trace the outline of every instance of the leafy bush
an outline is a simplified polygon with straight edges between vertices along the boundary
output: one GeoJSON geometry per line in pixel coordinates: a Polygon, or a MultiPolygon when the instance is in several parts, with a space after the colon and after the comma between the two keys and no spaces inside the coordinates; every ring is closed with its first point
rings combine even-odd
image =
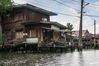
{"type": "Polygon", "coordinates": [[[4,43],[6,39],[6,35],[4,33],[2,36],[2,40],[4,43]]]}
{"type": "Polygon", "coordinates": [[[4,44],[3,43],[2,39],[1,41],[0,39],[0,45],[4,44]]]}
{"type": "Polygon", "coordinates": [[[0,40],[0,45],[1,45],[5,42],[6,38],[6,35],[4,33],[2,36],[2,40],[0,40]]]}

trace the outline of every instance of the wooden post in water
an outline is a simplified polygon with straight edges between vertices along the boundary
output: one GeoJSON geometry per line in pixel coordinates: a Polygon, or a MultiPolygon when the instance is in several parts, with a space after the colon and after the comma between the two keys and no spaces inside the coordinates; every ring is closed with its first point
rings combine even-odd
{"type": "Polygon", "coordinates": [[[96,48],[96,20],[94,20],[94,48],[96,48]]]}

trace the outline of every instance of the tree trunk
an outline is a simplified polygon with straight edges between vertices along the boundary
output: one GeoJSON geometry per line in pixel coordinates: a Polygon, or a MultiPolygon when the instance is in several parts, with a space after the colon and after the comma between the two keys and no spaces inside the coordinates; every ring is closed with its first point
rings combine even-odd
{"type": "Polygon", "coordinates": [[[2,19],[1,21],[1,15],[0,17],[0,40],[2,40],[2,27],[1,23],[2,19]]]}

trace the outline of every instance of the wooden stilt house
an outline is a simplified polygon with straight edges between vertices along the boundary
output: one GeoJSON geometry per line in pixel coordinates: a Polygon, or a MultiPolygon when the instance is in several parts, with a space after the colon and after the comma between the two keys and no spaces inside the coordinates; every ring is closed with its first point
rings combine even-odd
{"type": "Polygon", "coordinates": [[[50,16],[53,16],[58,14],[45,10],[40,8],[29,4],[24,4],[20,5],[17,5],[13,7],[9,13],[10,13],[10,16],[5,18],[4,22],[3,23],[3,33],[5,33],[7,37],[7,41],[18,40],[26,39],[25,40],[28,44],[28,42],[31,43],[37,43],[39,44],[43,42],[51,42],[51,40],[64,40],[65,42],[65,37],[64,33],[66,28],[65,26],[60,24],[56,22],[51,22],[50,20],[50,16]]]}

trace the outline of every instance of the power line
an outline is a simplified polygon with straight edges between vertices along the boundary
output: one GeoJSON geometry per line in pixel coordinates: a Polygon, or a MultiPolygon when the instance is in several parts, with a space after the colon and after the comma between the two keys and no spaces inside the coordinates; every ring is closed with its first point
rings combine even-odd
{"type": "MultiPolygon", "coordinates": [[[[99,16],[95,15],[90,15],[86,14],[88,15],[83,15],[86,16],[95,17],[99,17],[99,16]]],[[[63,14],[61,15],[66,15],[71,16],[78,17],[80,16],[76,16],[67,14],[63,14]]],[[[61,4],[65,5],[65,4],[60,2],[56,0],[55,1],[61,4]]],[[[72,1],[78,2],[80,1],[73,0],[72,1]]],[[[83,1],[86,3],[89,3],[87,2],[83,1]]],[[[95,5],[94,3],[93,5],[95,5]]],[[[98,4],[97,6],[99,6],[98,4]]]]}
{"type": "MultiPolygon", "coordinates": [[[[75,15],[62,13],[53,11],[54,12],[58,14],[64,15],[67,16],[75,17],[79,17],[80,16],[75,16],[75,15]]],[[[51,8],[51,7],[39,4],[40,3],[33,3],[44,7],[51,8]]]]}
{"type": "MultiPolygon", "coordinates": [[[[75,3],[76,3],[75,6],[75,7],[78,6],[76,7],[80,6],[76,4],[81,2],[79,2],[74,0],[68,0],[70,1],[74,1],[70,4],[75,3]]],[[[63,3],[68,2],[67,0],[63,1],[65,0],[61,0],[63,3]]],[[[77,8],[77,10],[78,10],[78,9],[77,8]]]]}
{"type": "MultiPolygon", "coordinates": [[[[57,12],[54,11],[55,13],[68,16],[75,17],[80,17],[78,16],[77,16],[69,14],[57,12]]],[[[95,15],[89,15],[87,14],[83,16],[95,17],[97,17],[98,19],[99,16],[95,15]]],[[[37,4],[44,7],[51,8],[51,7],[39,4],[40,3],[35,3],[33,4],[37,4]]]]}
{"type": "Polygon", "coordinates": [[[79,3],[81,2],[74,0],[73,0],[72,1],[79,3]]]}
{"type": "MultiPolygon", "coordinates": [[[[80,16],[76,16],[73,14],[69,14],[57,12],[54,11],[55,13],[67,16],[75,17],[79,17],[80,16]]],[[[87,14],[83,16],[95,17],[97,17],[98,19],[99,16],[95,15],[89,15],[87,14]]],[[[33,3],[44,7],[51,8],[51,7],[39,4],[40,3],[33,3]]],[[[17,4],[18,6],[18,3],[17,4]]]]}
{"type": "MultiPolygon", "coordinates": [[[[69,14],[62,13],[56,12],[58,14],[69,16],[76,17],[80,17],[78,16],[77,16],[69,14]]],[[[87,14],[83,16],[95,17],[99,17],[99,16],[95,15],[90,15],[87,14]]],[[[39,4],[40,6],[42,5],[40,4],[39,4]]],[[[45,6],[48,7],[50,6],[45,6]]],[[[58,0],[54,0],[56,1],[58,0]]],[[[78,2],[77,0],[76,2],[78,2]]],[[[74,1],[75,0],[73,0],[73,1],[74,1]]],[[[43,6],[44,6],[44,5],[43,4],[43,6]]]]}
{"type": "MultiPolygon", "coordinates": [[[[95,15],[84,14],[86,15],[83,16],[94,17],[98,18],[99,16],[95,15]]],[[[87,10],[88,11],[89,11],[88,7],[87,10]]]]}
{"type": "Polygon", "coordinates": [[[99,6],[99,5],[95,4],[89,3],[90,4],[93,6],[99,6]]]}
{"type": "MultiPolygon", "coordinates": [[[[88,3],[94,6],[99,6],[99,5],[88,2],[84,1],[86,3],[88,3]]],[[[80,1],[73,0],[72,1],[80,3],[78,2],[80,1]]]]}
{"type": "Polygon", "coordinates": [[[80,10],[73,8],[70,6],[59,1],[55,0],[52,0],[56,2],[69,8],[71,8],[77,11],[81,11],[80,10]]]}
{"type": "Polygon", "coordinates": [[[83,16],[95,17],[99,18],[99,16],[95,15],[90,15],[86,14],[83,16]]]}
{"type": "MultiPolygon", "coordinates": [[[[70,15],[71,14],[59,13],[59,12],[56,12],[54,11],[55,13],[63,15],[72,16],[72,17],[79,17],[79,16],[76,16],[72,14],[70,15]]],[[[35,3],[33,2],[34,4],[37,4],[44,7],[47,7],[47,8],[53,8],[49,6],[42,5],[40,2],[38,3],[38,1],[36,0],[35,2],[37,2],[37,3],[35,3]]],[[[57,11],[59,11],[59,9],[56,9],[57,11]]],[[[68,12],[67,10],[63,10],[68,12]]],[[[45,2],[45,1],[44,1],[45,2]]],[[[46,1],[47,2],[47,1],[46,1]]],[[[55,9],[55,8],[54,8],[55,9]]]]}
{"type": "Polygon", "coordinates": [[[94,6],[99,6],[99,5],[88,2],[85,1],[85,3],[88,3],[94,6]]]}
{"type": "MultiPolygon", "coordinates": [[[[73,0],[72,0],[71,1],[78,3],[80,2],[73,0]]],[[[65,0],[66,1],[62,0],[60,1],[64,2],[68,2],[65,0]]]]}
{"type": "Polygon", "coordinates": [[[79,17],[80,16],[70,15],[70,14],[58,13],[59,14],[69,16],[75,17],[79,17]]]}
{"type": "Polygon", "coordinates": [[[99,6],[99,5],[95,4],[91,4],[95,6],[99,6]]]}

